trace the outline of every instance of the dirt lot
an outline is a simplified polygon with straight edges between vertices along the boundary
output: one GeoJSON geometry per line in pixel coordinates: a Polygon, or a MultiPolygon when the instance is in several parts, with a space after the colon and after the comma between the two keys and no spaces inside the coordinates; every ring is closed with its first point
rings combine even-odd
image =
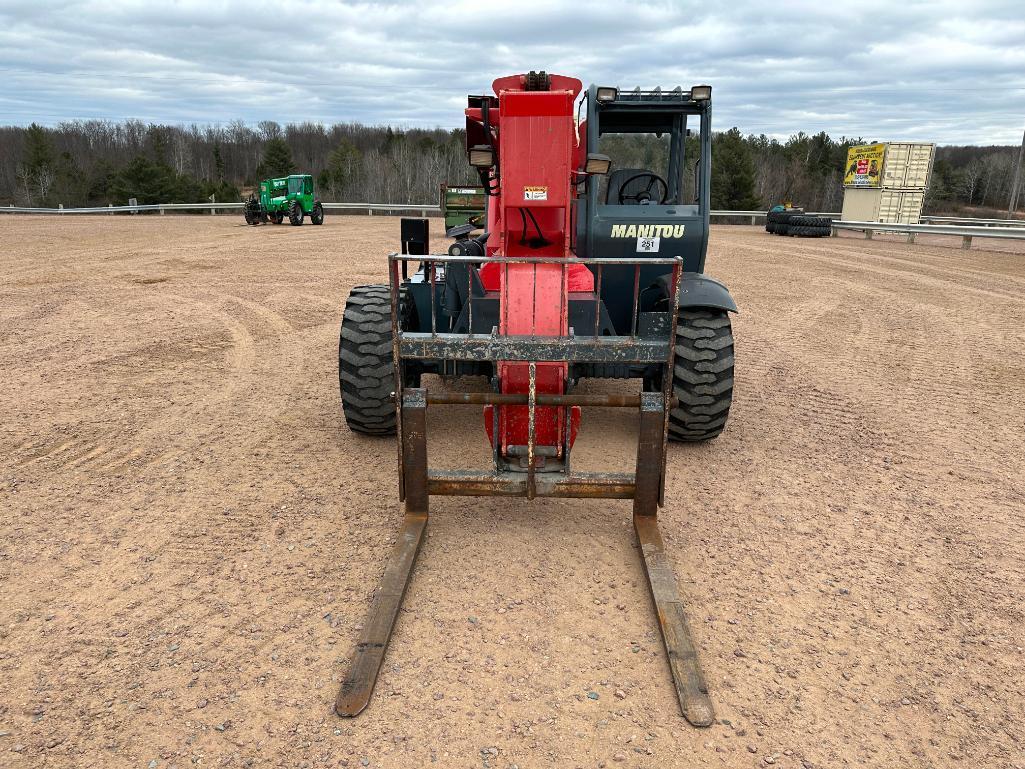
{"type": "MultiPolygon", "coordinates": [[[[672,448],[663,524],[721,723],[693,730],[680,718],[625,503],[435,499],[430,529],[371,708],[357,720],[332,715],[333,697],[398,523],[393,441],[360,438],[345,429],[339,408],[335,357],[342,302],[351,285],[384,279],[384,253],[397,245],[397,218],[329,218],[325,226],[246,228],[239,217],[0,218],[0,522],[0,767],[561,767],[1025,767],[1025,654],[1022,647],[1025,539],[1025,256],[986,250],[856,239],[784,240],[750,227],[713,228],[708,267],[730,286],[743,312],[735,320],[738,368],[735,407],[727,433],[709,445],[672,448]]],[[[484,463],[485,441],[477,414],[454,407],[432,410],[432,451],[439,464],[484,463]]],[[[589,411],[579,441],[583,464],[629,466],[634,450],[635,416],[589,411]]]]}

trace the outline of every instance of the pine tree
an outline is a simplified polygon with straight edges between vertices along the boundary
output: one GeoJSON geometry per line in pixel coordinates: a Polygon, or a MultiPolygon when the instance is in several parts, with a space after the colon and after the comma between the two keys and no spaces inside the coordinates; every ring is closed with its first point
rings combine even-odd
{"type": "Polygon", "coordinates": [[[291,151],[285,140],[277,137],[269,139],[265,145],[263,158],[257,170],[259,177],[276,177],[287,176],[296,170],[291,151]]]}
{"type": "Polygon", "coordinates": [[[33,122],[26,131],[25,140],[25,166],[30,172],[34,172],[45,166],[52,166],[54,158],[53,148],[45,129],[33,122]]]}
{"type": "Polygon", "coordinates": [[[35,201],[43,203],[52,186],[56,173],[53,146],[45,129],[33,122],[25,133],[24,161],[18,170],[18,176],[30,205],[35,201]]]}
{"type": "Polygon", "coordinates": [[[762,207],[755,191],[755,168],[749,144],[744,139],[739,129],[735,127],[727,131],[713,136],[712,153],[711,208],[717,210],[754,210],[762,207]]]}
{"type": "Polygon", "coordinates": [[[362,154],[354,144],[347,139],[343,139],[329,157],[326,177],[333,192],[337,195],[343,194],[345,189],[356,181],[359,175],[362,154]]]}
{"type": "Polygon", "coordinates": [[[216,176],[216,180],[220,183],[224,181],[225,171],[225,164],[222,155],[219,143],[215,143],[212,150],[214,165],[216,176]]]}

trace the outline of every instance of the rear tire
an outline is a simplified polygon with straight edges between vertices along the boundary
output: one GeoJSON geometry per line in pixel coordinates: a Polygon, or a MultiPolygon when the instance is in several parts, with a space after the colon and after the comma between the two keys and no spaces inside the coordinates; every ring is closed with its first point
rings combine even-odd
{"type": "Polygon", "coordinates": [[[290,224],[294,226],[299,226],[303,224],[303,212],[301,206],[297,200],[291,200],[288,205],[288,216],[290,224]]]}
{"type": "Polygon", "coordinates": [[[316,201],[313,206],[310,216],[310,220],[313,225],[322,225],[324,221],[324,211],[322,203],[320,201],[316,201]]]}
{"type": "Polygon", "coordinates": [[[673,387],[679,405],[670,412],[669,438],[674,441],[697,442],[714,438],[722,432],[727,421],[732,400],[734,377],[734,345],[729,314],[724,310],[708,308],[683,308],[679,312],[676,340],[673,387]]]}
{"type": "MultiPolygon", "coordinates": [[[[362,285],[353,288],[346,302],[339,340],[339,381],[344,418],[352,431],[368,435],[393,435],[396,431],[396,414],[392,393],[395,389],[391,318],[391,300],[389,287],[385,285],[362,285]]],[[[409,330],[414,326],[414,310],[403,290],[400,296],[401,328],[409,330]]],[[[421,379],[415,362],[404,364],[406,385],[418,387],[421,379]]]]}

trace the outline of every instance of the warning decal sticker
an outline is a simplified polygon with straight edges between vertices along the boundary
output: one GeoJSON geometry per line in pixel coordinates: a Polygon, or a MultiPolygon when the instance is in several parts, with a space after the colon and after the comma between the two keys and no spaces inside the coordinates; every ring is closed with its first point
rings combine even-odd
{"type": "Polygon", "coordinates": [[[548,190],[547,186],[524,186],[524,201],[547,201],[548,197],[548,190]]]}

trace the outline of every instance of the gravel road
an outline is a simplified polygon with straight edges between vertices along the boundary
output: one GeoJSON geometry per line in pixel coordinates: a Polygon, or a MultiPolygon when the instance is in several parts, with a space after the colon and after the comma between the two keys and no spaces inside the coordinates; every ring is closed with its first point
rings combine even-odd
{"type": "MultiPolygon", "coordinates": [[[[384,281],[386,252],[398,246],[398,218],[329,217],[324,227],[245,227],[239,217],[4,217],[0,276],[0,767],[512,767],[1025,767],[1025,617],[1025,255],[942,239],[911,245],[879,238],[788,239],[745,226],[713,228],[707,270],[729,284],[743,312],[736,318],[736,404],[725,434],[708,445],[672,447],[662,523],[720,722],[696,731],[680,717],[625,502],[439,499],[371,708],[346,722],[331,713],[336,688],[399,523],[393,442],[355,436],[343,426],[337,390],[337,334],[343,300],[353,284],[384,281]]],[[[628,469],[634,456],[635,415],[585,410],[575,463],[582,469],[628,469]]],[[[462,407],[436,407],[430,419],[432,461],[438,466],[483,466],[488,454],[479,415],[462,407]]]]}

